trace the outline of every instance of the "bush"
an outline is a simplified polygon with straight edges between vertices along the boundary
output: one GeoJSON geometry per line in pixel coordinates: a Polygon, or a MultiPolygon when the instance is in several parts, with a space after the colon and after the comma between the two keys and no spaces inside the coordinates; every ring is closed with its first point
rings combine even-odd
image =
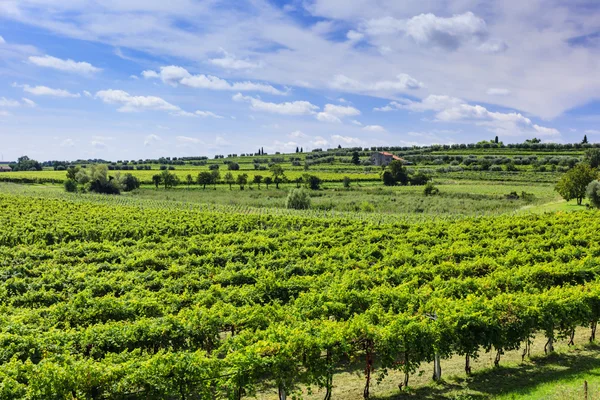
{"type": "Polygon", "coordinates": [[[596,208],[600,208],[600,181],[596,180],[590,182],[587,187],[586,190],[586,196],[589,200],[591,205],[596,208]]]}
{"type": "Polygon", "coordinates": [[[343,179],[343,187],[345,188],[349,188],[351,184],[351,181],[349,177],[345,176],[343,179]]]}
{"type": "Polygon", "coordinates": [[[420,186],[425,185],[431,178],[427,175],[421,172],[417,172],[416,174],[410,176],[409,178],[411,185],[415,185],[420,186]]]}
{"type": "Polygon", "coordinates": [[[375,211],[375,209],[374,205],[367,201],[363,201],[360,206],[361,211],[366,212],[371,212],[375,211]]]}
{"type": "Polygon", "coordinates": [[[428,182],[425,186],[423,192],[425,196],[430,196],[439,194],[440,191],[439,190],[432,182],[428,182]]]}
{"type": "Polygon", "coordinates": [[[293,189],[290,191],[286,200],[286,208],[291,209],[309,209],[311,204],[311,200],[309,195],[307,191],[302,188],[298,189],[293,189]]]}
{"type": "Polygon", "coordinates": [[[228,170],[239,170],[240,168],[239,164],[235,162],[230,162],[228,165],[228,170]]]}
{"type": "Polygon", "coordinates": [[[312,175],[305,174],[303,178],[303,180],[306,184],[306,186],[312,190],[319,190],[322,182],[320,178],[316,176],[312,175]]]}
{"type": "Polygon", "coordinates": [[[69,179],[64,182],[64,184],[65,190],[72,193],[77,191],[77,182],[73,180],[69,179]]]}
{"type": "Polygon", "coordinates": [[[126,174],[125,174],[121,181],[122,187],[123,185],[123,190],[127,192],[130,191],[137,189],[140,187],[140,182],[138,178],[129,173],[128,173],[126,174]]]}

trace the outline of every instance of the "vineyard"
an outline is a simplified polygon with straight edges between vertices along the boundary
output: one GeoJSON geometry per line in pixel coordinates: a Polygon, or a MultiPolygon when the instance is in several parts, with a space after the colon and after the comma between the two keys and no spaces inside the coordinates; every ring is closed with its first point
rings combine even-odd
{"type": "Polygon", "coordinates": [[[266,392],[281,399],[305,393],[308,387],[321,390],[326,400],[335,397],[337,373],[343,367],[356,366],[364,385],[358,396],[368,398],[375,382],[396,371],[403,376],[396,384],[404,389],[424,363],[434,362],[435,379],[441,379],[444,361],[453,355],[463,357],[465,371],[470,374],[472,361],[484,352],[492,352],[500,365],[504,353],[519,348],[526,352],[534,337],[544,337],[546,351],[551,351],[558,340],[573,341],[575,329],[586,329],[593,340],[600,315],[600,220],[597,212],[510,215],[415,221],[396,218],[349,217],[341,213],[298,212],[266,213],[212,206],[199,206],[109,197],[45,196],[36,192],[0,191],[0,300],[0,398],[59,399],[167,398],[171,399],[224,398],[236,399],[266,392]]]}

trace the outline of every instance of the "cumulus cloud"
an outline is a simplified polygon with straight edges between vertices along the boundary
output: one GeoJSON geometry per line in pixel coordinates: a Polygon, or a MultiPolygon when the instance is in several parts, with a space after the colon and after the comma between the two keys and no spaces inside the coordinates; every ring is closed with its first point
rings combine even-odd
{"type": "Polygon", "coordinates": [[[371,132],[384,132],[386,131],[385,128],[380,125],[367,125],[362,128],[363,130],[371,132]]]}
{"type": "Polygon", "coordinates": [[[288,135],[288,136],[292,138],[305,138],[308,136],[302,132],[303,131],[297,130],[292,132],[288,135]]]}
{"type": "Polygon", "coordinates": [[[120,112],[134,112],[146,110],[181,111],[179,107],[172,104],[159,97],[151,96],[133,96],[122,90],[116,90],[110,89],[108,90],[103,90],[96,93],[95,97],[101,99],[104,103],[111,104],[119,104],[122,106],[117,110],[120,112]]]}
{"type": "Polygon", "coordinates": [[[22,100],[25,105],[32,108],[36,107],[38,105],[35,102],[27,98],[24,98],[23,96],[22,100]]]}
{"type": "Polygon", "coordinates": [[[360,110],[357,109],[351,106],[343,106],[331,104],[326,104],[323,112],[319,112],[317,115],[317,120],[324,122],[331,122],[340,123],[342,118],[347,117],[356,116],[361,114],[360,110]]]}
{"type": "Polygon", "coordinates": [[[84,89],[83,94],[87,97],[92,97],[92,95],[89,91],[85,90],[84,89]]]}
{"type": "Polygon", "coordinates": [[[42,57],[38,56],[31,56],[27,59],[32,63],[41,67],[49,68],[72,73],[85,74],[90,74],[99,72],[102,70],[86,62],[77,62],[71,59],[65,60],[48,55],[42,57]]]}
{"type": "Polygon", "coordinates": [[[399,74],[396,76],[397,80],[385,80],[373,82],[362,82],[340,74],[334,77],[329,86],[335,89],[347,91],[351,91],[367,93],[372,93],[383,92],[392,93],[403,92],[409,90],[415,90],[423,87],[425,85],[407,74],[399,74]]]}
{"type": "Polygon", "coordinates": [[[398,19],[388,16],[381,18],[367,20],[360,26],[360,30],[370,36],[392,36],[403,34],[422,46],[434,47],[452,51],[469,44],[474,45],[476,49],[485,52],[498,52],[506,50],[507,46],[504,42],[496,39],[489,39],[489,32],[486,22],[481,18],[469,11],[462,14],[456,14],[450,17],[440,17],[431,13],[421,14],[408,19],[398,19]]]}
{"type": "Polygon", "coordinates": [[[232,97],[234,101],[241,102],[249,102],[252,110],[287,115],[310,115],[315,114],[319,107],[307,101],[298,101],[279,103],[265,102],[257,98],[242,95],[241,93],[238,93],[232,97]]]}
{"type": "Polygon", "coordinates": [[[5,44],[6,42],[2,36],[0,36],[0,44],[5,44]]]}
{"type": "Polygon", "coordinates": [[[600,130],[589,129],[584,131],[585,134],[599,134],[600,136],[600,130]]]}
{"type": "Polygon", "coordinates": [[[141,74],[145,79],[149,79],[160,78],[160,76],[156,71],[150,70],[143,70],[141,74]]]}
{"type": "Polygon", "coordinates": [[[316,136],[311,140],[310,144],[314,146],[319,147],[327,146],[329,143],[326,139],[320,136],[316,136]]]}
{"type": "Polygon", "coordinates": [[[384,107],[374,108],[374,111],[381,111],[386,112],[400,109],[404,109],[416,112],[433,111],[441,111],[445,109],[466,103],[462,100],[454,97],[443,95],[429,95],[421,101],[414,101],[407,99],[400,99],[396,101],[393,101],[384,107]]]}
{"type": "Polygon", "coordinates": [[[23,88],[23,91],[38,96],[48,96],[66,98],[79,98],[81,94],[77,93],[72,93],[66,90],[62,89],[58,89],[50,88],[46,86],[38,86],[32,87],[28,85],[19,85],[13,84],[13,86],[23,88]]]}
{"type": "Polygon", "coordinates": [[[350,137],[346,136],[338,135],[332,135],[331,139],[332,139],[333,142],[338,142],[336,143],[343,142],[344,144],[351,145],[359,145],[363,143],[359,138],[350,137]]]}
{"type": "Polygon", "coordinates": [[[151,135],[147,135],[144,140],[144,146],[150,146],[157,142],[162,140],[158,135],[154,134],[149,134],[151,135]]]}
{"type": "Polygon", "coordinates": [[[285,95],[288,91],[282,91],[270,85],[248,81],[234,82],[230,82],[224,79],[209,75],[202,74],[192,75],[185,68],[178,66],[168,66],[160,68],[160,73],[153,71],[145,71],[141,74],[147,78],[159,78],[165,83],[175,86],[179,84],[193,88],[226,91],[250,91],[261,92],[276,95],[285,95]]]}
{"type": "Polygon", "coordinates": [[[6,97],[0,97],[0,107],[16,107],[20,106],[20,103],[18,101],[5,98],[6,97]]]}
{"type": "Polygon", "coordinates": [[[355,30],[351,30],[349,31],[348,31],[346,36],[348,40],[352,42],[356,42],[361,40],[364,38],[364,34],[356,31],[355,30]]]}
{"type": "Polygon", "coordinates": [[[11,115],[11,113],[5,110],[0,110],[0,116],[3,117],[7,117],[11,115]]]}
{"type": "Polygon", "coordinates": [[[218,58],[209,59],[209,63],[225,69],[242,70],[259,68],[263,67],[263,63],[257,62],[257,63],[242,59],[237,58],[235,55],[229,53],[222,49],[220,50],[224,57],[218,58]]]}
{"type": "Polygon", "coordinates": [[[357,120],[351,120],[350,122],[355,125],[360,126],[364,125],[359,121],[357,120]]]}
{"type": "Polygon", "coordinates": [[[72,139],[65,139],[65,140],[61,142],[60,147],[72,147],[76,144],[75,143],[72,139]]]}

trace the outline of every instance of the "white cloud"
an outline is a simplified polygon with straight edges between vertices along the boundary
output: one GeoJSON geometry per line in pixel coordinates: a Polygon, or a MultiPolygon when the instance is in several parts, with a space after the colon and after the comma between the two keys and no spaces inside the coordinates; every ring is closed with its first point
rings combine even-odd
{"type": "Polygon", "coordinates": [[[249,102],[252,110],[287,115],[310,115],[314,114],[320,108],[307,101],[298,101],[279,103],[265,102],[259,99],[237,93],[237,94],[232,97],[234,101],[241,102],[249,102]]]}
{"type": "Polygon", "coordinates": [[[129,75],[130,79],[137,80],[139,79],[139,77],[135,75],[130,75],[130,77],[129,75]]]}
{"type": "Polygon", "coordinates": [[[149,79],[160,78],[160,76],[156,71],[150,70],[144,70],[146,71],[142,71],[141,75],[146,79],[149,79]]]}
{"type": "Polygon", "coordinates": [[[61,142],[60,147],[72,147],[76,144],[75,143],[72,139],[65,139],[65,140],[61,142]]]}
{"type": "Polygon", "coordinates": [[[144,140],[144,146],[150,146],[157,142],[162,140],[158,135],[154,134],[149,134],[151,135],[147,135],[144,140]]]}
{"type": "Polygon", "coordinates": [[[510,94],[511,93],[510,90],[503,88],[489,88],[486,93],[489,95],[498,96],[505,96],[510,94]]]}
{"type": "Polygon", "coordinates": [[[77,93],[72,93],[66,90],[62,89],[55,89],[44,86],[38,86],[32,87],[28,85],[19,85],[13,84],[13,86],[21,87],[26,92],[38,96],[49,96],[65,98],[79,98],[81,94],[77,93]]]}
{"type": "Polygon", "coordinates": [[[83,94],[87,97],[92,97],[92,95],[89,91],[85,90],[84,89],[83,94]]]}
{"type": "Polygon", "coordinates": [[[326,139],[320,136],[315,136],[311,142],[309,143],[314,146],[319,147],[327,146],[329,143],[326,139]]]}
{"type": "Polygon", "coordinates": [[[206,111],[199,110],[195,111],[196,116],[197,115],[204,118],[209,117],[218,119],[222,119],[225,117],[216,114],[210,111],[206,111]]]}
{"type": "Polygon", "coordinates": [[[296,131],[291,132],[288,136],[292,138],[307,138],[307,135],[305,134],[301,131],[298,130],[296,131]]]}
{"type": "Polygon", "coordinates": [[[197,138],[190,137],[186,136],[178,136],[177,135],[176,140],[183,143],[198,144],[204,143],[203,142],[203,141],[197,138]]]}
{"type": "Polygon", "coordinates": [[[97,92],[95,96],[108,104],[119,104],[122,106],[117,110],[120,112],[134,112],[146,110],[181,111],[179,107],[172,104],[159,97],[151,96],[133,96],[122,90],[116,90],[110,89],[97,92]]]}
{"type": "Polygon", "coordinates": [[[103,149],[107,148],[107,146],[104,142],[96,140],[92,140],[91,143],[91,145],[95,148],[99,149],[103,149]]]}
{"type": "Polygon", "coordinates": [[[331,139],[332,139],[333,142],[343,142],[344,144],[351,145],[361,145],[363,142],[358,138],[351,137],[339,135],[332,135],[331,139]]]}
{"type": "Polygon", "coordinates": [[[479,51],[493,53],[504,51],[507,47],[505,43],[496,39],[489,40],[489,32],[487,24],[483,19],[469,11],[462,14],[455,14],[450,17],[440,17],[430,13],[417,15],[409,19],[397,19],[389,16],[367,20],[361,24],[360,30],[368,35],[373,37],[388,36],[395,36],[402,34],[411,39],[419,45],[440,48],[448,50],[456,50],[463,46],[471,44],[479,51]]]}
{"type": "Polygon", "coordinates": [[[148,78],[157,78],[159,75],[163,82],[175,86],[179,84],[190,87],[200,89],[218,90],[227,91],[250,91],[261,92],[276,95],[285,95],[288,91],[282,91],[270,85],[261,83],[257,83],[249,81],[235,82],[231,82],[214,76],[202,74],[193,75],[188,72],[185,68],[177,66],[160,67],[160,74],[154,71],[145,71],[141,74],[148,78]]]}
{"type": "Polygon", "coordinates": [[[384,132],[386,131],[385,128],[379,125],[367,125],[362,128],[363,130],[373,132],[384,132]]]}
{"type": "Polygon", "coordinates": [[[0,44],[5,44],[6,42],[2,36],[0,36],[0,44]]]}
{"type": "Polygon", "coordinates": [[[82,74],[90,74],[100,72],[100,68],[95,67],[91,64],[86,62],[77,62],[71,59],[65,60],[48,55],[42,57],[36,56],[31,56],[28,58],[30,62],[38,66],[68,72],[82,74]]]}
{"type": "Polygon", "coordinates": [[[584,131],[585,134],[599,134],[600,136],[600,130],[589,129],[584,131]]]}
{"type": "Polygon", "coordinates": [[[9,117],[7,116],[13,115],[9,112],[4,110],[0,110],[0,116],[5,117],[9,117]]]}
{"type": "Polygon", "coordinates": [[[22,100],[26,106],[33,108],[37,106],[37,104],[33,101],[27,98],[24,98],[23,96],[22,100]]]}
{"type": "Polygon", "coordinates": [[[331,122],[340,123],[342,118],[347,117],[360,115],[361,111],[351,106],[343,106],[331,104],[326,104],[323,112],[319,112],[317,115],[317,120],[324,122],[331,122]]]}
{"type": "Polygon", "coordinates": [[[407,74],[399,74],[396,76],[397,80],[387,80],[371,82],[361,82],[340,74],[334,77],[329,86],[335,89],[349,91],[367,93],[395,93],[422,88],[425,85],[407,74]]]}
{"type": "Polygon", "coordinates": [[[352,42],[356,42],[361,40],[364,38],[364,34],[356,31],[355,30],[351,30],[349,31],[348,31],[346,36],[348,40],[352,42]]]}
{"type": "Polygon", "coordinates": [[[219,58],[214,58],[209,60],[210,63],[219,67],[226,69],[240,70],[260,68],[263,67],[263,63],[257,63],[242,59],[238,59],[235,55],[229,53],[222,49],[221,50],[223,57],[219,58]]]}
{"type": "Polygon", "coordinates": [[[356,120],[351,120],[353,121],[349,121],[353,124],[358,126],[362,126],[363,125],[360,121],[356,120]]]}
{"type": "Polygon", "coordinates": [[[18,101],[5,98],[6,97],[0,97],[0,107],[16,107],[20,106],[20,103],[18,101]]]}

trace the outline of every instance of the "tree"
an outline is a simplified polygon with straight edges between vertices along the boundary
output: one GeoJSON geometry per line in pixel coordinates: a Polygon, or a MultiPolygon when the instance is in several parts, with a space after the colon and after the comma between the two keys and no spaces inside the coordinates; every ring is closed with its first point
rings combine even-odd
{"type": "Polygon", "coordinates": [[[236,179],[236,183],[240,186],[240,190],[244,190],[244,188],[248,181],[248,174],[244,173],[245,174],[239,174],[236,179]]]}
{"type": "Polygon", "coordinates": [[[13,171],[42,171],[42,165],[38,161],[30,159],[29,157],[25,155],[18,158],[17,163],[10,165],[13,171]]]}
{"type": "Polygon", "coordinates": [[[436,195],[439,194],[439,189],[431,182],[429,182],[425,185],[423,194],[426,196],[436,195]]]}
{"type": "Polygon", "coordinates": [[[194,180],[191,174],[188,174],[186,177],[186,183],[188,187],[189,190],[189,186],[194,182],[194,180]]]}
{"type": "Polygon", "coordinates": [[[581,143],[582,144],[588,144],[588,140],[587,135],[584,135],[584,137],[581,143]]]}
{"type": "Polygon", "coordinates": [[[179,180],[176,175],[172,173],[167,170],[163,170],[161,174],[161,176],[162,182],[166,190],[167,189],[176,186],[179,182],[179,180]]]}
{"type": "Polygon", "coordinates": [[[76,179],[77,174],[80,170],[80,168],[75,166],[70,166],[67,170],[67,179],[70,180],[75,181],[76,179]]]}
{"type": "Polygon", "coordinates": [[[203,186],[203,189],[205,189],[207,184],[211,184],[212,182],[212,173],[207,171],[203,171],[198,174],[197,179],[198,184],[203,186]]]}
{"type": "Polygon", "coordinates": [[[310,209],[311,200],[309,195],[307,191],[302,188],[298,189],[293,189],[290,191],[286,200],[286,208],[291,209],[310,209]]]}
{"type": "Polygon", "coordinates": [[[273,182],[273,179],[270,177],[268,176],[264,178],[264,182],[268,190],[270,184],[274,183],[273,182]]]}
{"type": "Polygon", "coordinates": [[[385,186],[394,186],[396,183],[390,171],[384,171],[382,175],[382,179],[385,186]]]}
{"type": "Polygon", "coordinates": [[[577,199],[577,204],[581,205],[586,193],[586,189],[589,183],[598,178],[598,172],[586,164],[579,164],[564,174],[556,185],[555,189],[565,200],[569,201],[572,199],[577,199]]]}
{"type": "Polygon", "coordinates": [[[591,205],[596,208],[600,208],[600,182],[597,180],[593,180],[595,181],[590,182],[587,187],[586,190],[586,195],[589,200],[591,205]]]}
{"type": "Polygon", "coordinates": [[[273,176],[274,183],[276,184],[276,188],[279,189],[279,184],[284,176],[284,171],[280,164],[273,164],[270,168],[270,170],[273,176]]]}
{"type": "Polygon", "coordinates": [[[155,186],[157,190],[159,186],[162,182],[162,176],[160,174],[156,174],[152,176],[152,180],[155,185],[155,186]]]}
{"type": "Polygon", "coordinates": [[[234,182],[235,184],[235,180],[233,175],[231,172],[227,172],[224,177],[224,179],[225,183],[229,185],[231,191],[231,187],[234,182]]]}
{"type": "Polygon", "coordinates": [[[121,186],[118,180],[108,176],[108,167],[104,165],[97,164],[92,166],[90,170],[90,175],[87,180],[88,180],[88,190],[92,192],[106,194],[120,194],[121,186]]]}
{"type": "Polygon", "coordinates": [[[337,148],[340,149],[342,148],[340,144],[339,143],[337,148]]]}
{"type": "Polygon", "coordinates": [[[132,173],[128,173],[121,177],[120,182],[123,189],[123,190],[127,192],[132,191],[139,188],[140,186],[140,180],[136,177],[131,174],[132,173]]]}
{"type": "Polygon", "coordinates": [[[390,186],[398,184],[405,185],[409,182],[409,178],[408,173],[401,160],[393,160],[388,166],[386,172],[389,172],[389,174],[384,173],[382,177],[385,185],[390,186]]]}
{"type": "Polygon", "coordinates": [[[494,143],[497,144],[499,143],[499,137],[497,136],[495,136],[494,143]]]}
{"type": "Polygon", "coordinates": [[[352,159],[351,162],[355,165],[359,165],[360,163],[360,159],[358,151],[354,151],[352,155],[352,159]]]}
{"type": "Polygon", "coordinates": [[[260,189],[260,184],[262,183],[263,179],[264,178],[260,175],[255,175],[253,179],[253,183],[257,184],[259,189],[260,189]]]}
{"type": "Polygon", "coordinates": [[[299,153],[299,147],[296,147],[296,153],[299,153]]]}
{"type": "Polygon", "coordinates": [[[598,148],[592,148],[594,149],[590,149],[586,150],[585,154],[585,158],[586,162],[590,165],[591,168],[598,168],[600,165],[600,149],[598,148]]]}
{"type": "Polygon", "coordinates": [[[303,153],[303,147],[300,148],[300,153],[303,153]]]}
{"type": "Polygon", "coordinates": [[[71,179],[67,179],[64,183],[65,191],[68,192],[76,192],[77,190],[77,183],[75,180],[71,179]]]}
{"type": "Polygon", "coordinates": [[[228,164],[228,170],[236,170],[236,171],[240,169],[240,168],[239,164],[235,162],[232,162],[228,164]]]}
{"type": "Polygon", "coordinates": [[[216,188],[216,184],[219,182],[220,178],[220,172],[217,170],[213,170],[211,171],[212,181],[213,185],[215,185],[215,190],[216,188]]]}
{"type": "Polygon", "coordinates": [[[345,188],[349,188],[351,184],[351,179],[349,177],[345,176],[343,179],[343,187],[345,188]]]}
{"type": "Polygon", "coordinates": [[[303,182],[304,181],[306,186],[312,190],[319,190],[320,188],[321,183],[321,179],[318,177],[314,175],[305,174],[303,178],[303,182]]]}

